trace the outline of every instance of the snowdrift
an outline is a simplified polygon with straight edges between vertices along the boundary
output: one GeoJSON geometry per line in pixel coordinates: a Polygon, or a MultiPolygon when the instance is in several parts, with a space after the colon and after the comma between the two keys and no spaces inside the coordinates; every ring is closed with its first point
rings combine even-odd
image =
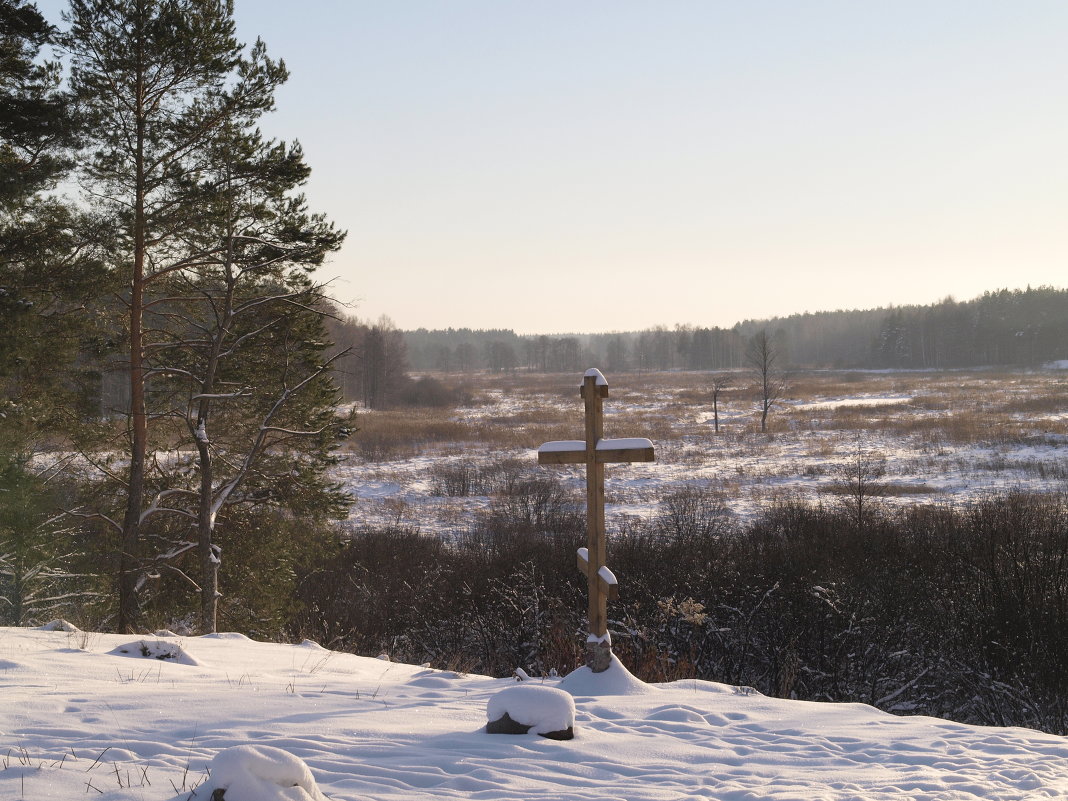
{"type": "Polygon", "coordinates": [[[699,681],[644,686],[618,665],[598,678],[582,670],[544,684],[571,692],[575,705],[575,739],[560,742],[531,734],[499,737],[485,732],[487,703],[515,681],[417,667],[328,651],[309,641],[299,645],[257,643],[235,634],[193,638],[148,638],[144,656],[134,637],[77,632],[57,625],[53,630],[0,628],[0,798],[51,801],[88,797],[111,801],[206,801],[225,784],[227,801],[414,799],[541,799],[545,801],[704,799],[821,799],[950,801],[1068,797],[1068,740],[1029,730],[972,727],[937,719],[894,717],[862,705],[797,702],[767,698],[746,689],[699,681]]]}

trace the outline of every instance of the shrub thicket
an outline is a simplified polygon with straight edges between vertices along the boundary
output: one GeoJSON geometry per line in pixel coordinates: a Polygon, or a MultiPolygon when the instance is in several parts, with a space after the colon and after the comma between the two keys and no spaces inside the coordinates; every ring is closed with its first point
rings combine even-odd
{"type": "MultiPolygon", "coordinates": [[[[973,723],[1029,726],[1068,734],[1068,510],[1065,497],[1008,493],[967,508],[921,506],[900,510],[873,508],[861,519],[846,506],[782,501],[747,523],[732,522],[712,491],[692,487],[663,500],[661,514],[644,521],[630,521],[610,538],[610,562],[621,581],[622,598],[609,608],[616,651],[637,675],[652,681],[693,677],[749,686],[765,694],[800,699],[864,702],[896,713],[929,714],[973,723]]],[[[574,550],[585,537],[580,504],[553,480],[513,483],[460,542],[446,543],[412,530],[360,530],[320,560],[299,582],[302,611],[293,621],[296,635],[316,637],[333,647],[369,654],[385,650],[396,658],[505,676],[519,665],[536,673],[576,666],[585,610],[585,583],[575,566],[574,550]]]]}

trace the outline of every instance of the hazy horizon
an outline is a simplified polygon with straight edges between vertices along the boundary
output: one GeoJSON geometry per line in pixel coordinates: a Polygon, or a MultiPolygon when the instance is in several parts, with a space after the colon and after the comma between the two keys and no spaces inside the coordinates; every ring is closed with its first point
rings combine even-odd
{"type": "MultiPolygon", "coordinates": [[[[611,329],[598,331],[578,330],[522,330],[513,326],[476,326],[459,323],[452,323],[440,326],[403,326],[390,316],[386,314],[398,329],[406,331],[425,329],[429,331],[454,329],[489,330],[509,330],[520,336],[580,336],[619,333],[632,333],[660,326],[672,329],[677,325],[699,328],[718,328],[728,330],[740,324],[790,318],[796,316],[875,311],[893,308],[922,307],[936,305],[948,299],[960,303],[976,300],[989,292],[1034,290],[1047,287],[1061,291],[1068,291],[1068,286],[1045,285],[1027,285],[1019,287],[1000,286],[987,289],[975,295],[966,297],[950,295],[929,300],[891,304],[887,303],[864,307],[807,309],[764,317],[747,317],[724,323],[709,323],[687,320],[661,320],[643,328],[611,329]]],[[[375,323],[376,319],[368,319],[356,313],[361,321],[375,323]]]]}

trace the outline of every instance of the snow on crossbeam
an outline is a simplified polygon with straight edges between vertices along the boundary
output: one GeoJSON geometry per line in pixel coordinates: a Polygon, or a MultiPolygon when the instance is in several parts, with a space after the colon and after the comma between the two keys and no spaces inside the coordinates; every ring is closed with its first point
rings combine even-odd
{"type": "Polygon", "coordinates": [[[610,586],[618,586],[618,581],[615,575],[607,565],[603,565],[598,570],[598,576],[610,586]]]}
{"type": "MultiPolygon", "coordinates": [[[[653,443],[648,438],[621,438],[619,439],[600,439],[594,448],[596,463],[654,462],[655,458],[653,443]]],[[[580,464],[586,462],[586,442],[581,440],[563,440],[544,443],[538,449],[538,464],[580,464]]]]}
{"type": "Polygon", "coordinates": [[[538,450],[539,454],[551,452],[578,450],[585,450],[585,442],[582,440],[565,440],[563,441],[553,441],[547,442],[541,445],[538,450]]]}
{"type": "MultiPolygon", "coordinates": [[[[618,580],[612,571],[606,565],[602,565],[596,572],[598,582],[600,590],[609,600],[617,600],[619,596],[618,580]]],[[[577,566],[580,573],[588,575],[589,559],[589,549],[581,546],[577,551],[577,566]]]]}

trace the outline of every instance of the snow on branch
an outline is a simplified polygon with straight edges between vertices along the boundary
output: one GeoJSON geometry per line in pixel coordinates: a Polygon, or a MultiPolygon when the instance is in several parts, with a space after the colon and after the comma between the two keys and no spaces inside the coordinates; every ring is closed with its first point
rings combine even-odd
{"type": "Polygon", "coordinates": [[[252,393],[246,389],[242,389],[231,393],[202,393],[194,395],[190,398],[190,402],[206,399],[210,400],[221,399],[231,399],[243,397],[250,397],[252,393]]]}
{"type": "Polygon", "coordinates": [[[273,426],[261,426],[260,430],[266,432],[274,432],[297,436],[316,436],[326,431],[327,425],[315,430],[296,430],[273,426]]]}
{"type": "Polygon", "coordinates": [[[143,523],[151,516],[159,512],[167,512],[186,516],[195,519],[196,516],[184,510],[175,509],[170,507],[164,507],[160,505],[164,499],[173,495],[180,494],[195,496],[196,492],[180,488],[171,488],[163,491],[156,495],[149,506],[140,514],[139,523],[143,523]]]}
{"type": "Polygon", "coordinates": [[[932,669],[927,667],[905,684],[876,701],[874,705],[881,709],[885,709],[887,705],[912,687],[932,669]]]}
{"type": "Polygon", "coordinates": [[[171,571],[186,581],[198,592],[202,589],[200,585],[186,573],[179,568],[171,564],[164,563],[160,567],[171,571]]]}
{"type": "Polygon", "coordinates": [[[303,379],[293,386],[284,388],[275,402],[264,416],[255,438],[232,479],[220,488],[211,506],[210,519],[212,527],[219,512],[240,485],[267,444],[268,434],[272,431],[304,436],[313,436],[320,432],[312,431],[308,432],[292,431],[271,424],[285,406],[289,399],[297,394],[317,378],[329,370],[334,361],[346,355],[350,349],[346,349],[333,355],[312,371],[303,379]]]}

